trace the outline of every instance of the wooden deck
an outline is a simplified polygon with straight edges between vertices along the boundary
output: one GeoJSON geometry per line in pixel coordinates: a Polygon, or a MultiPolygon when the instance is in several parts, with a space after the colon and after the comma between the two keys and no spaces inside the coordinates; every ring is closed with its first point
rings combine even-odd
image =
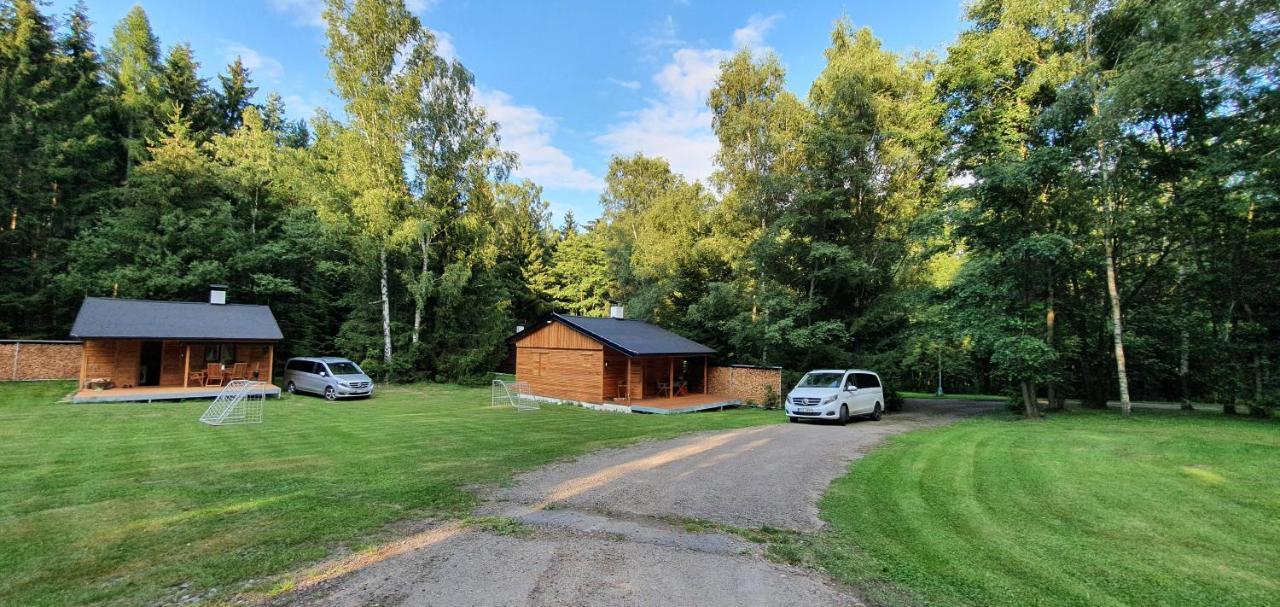
{"type": "MultiPolygon", "coordinates": [[[[658,397],[642,399],[634,399],[629,406],[633,412],[658,414],[681,413],[741,406],[741,401],[728,395],[711,393],[713,394],[691,394],[674,398],[658,397]]],[[[625,404],[624,400],[615,404],[625,404]]]]}
{"type": "MultiPolygon", "coordinates": [[[[200,399],[216,398],[223,388],[219,386],[195,387],[163,386],[165,387],[154,387],[116,388],[105,390],[80,390],[72,396],[72,403],[131,402],[149,402],[161,400],[200,399]]],[[[266,384],[264,390],[267,396],[280,396],[281,390],[276,385],[266,384]]]]}

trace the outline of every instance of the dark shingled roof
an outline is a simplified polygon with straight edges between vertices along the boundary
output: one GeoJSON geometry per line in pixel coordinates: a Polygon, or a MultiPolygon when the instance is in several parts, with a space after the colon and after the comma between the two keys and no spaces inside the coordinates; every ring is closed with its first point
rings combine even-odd
{"type": "MultiPolygon", "coordinates": [[[[715,350],[650,323],[637,320],[572,316],[555,313],[547,322],[552,319],[561,321],[572,328],[629,356],[666,355],[714,355],[715,350]]],[[[511,339],[515,340],[544,326],[546,322],[531,326],[511,339]]]]}
{"type": "Polygon", "coordinates": [[[72,328],[71,335],[80,339],[95,338],[187,339],[280,341],[283,336],[269,307],[261,305],[219,304],[100,298],[89,297],[85,299],[72,328]]]}

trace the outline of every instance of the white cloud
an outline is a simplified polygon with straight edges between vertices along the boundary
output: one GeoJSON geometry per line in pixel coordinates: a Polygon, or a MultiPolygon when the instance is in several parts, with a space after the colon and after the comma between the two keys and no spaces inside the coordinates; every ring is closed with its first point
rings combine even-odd
{"type": "Polygon", "coordinates": [[[310,26],[324,28],[325,24],[323,18],[324,0],[268,0],[269,5],[278,12],[289,14],[293,16],[296,22],[310,26]]]}
{"type": "Polygon", "coordinates": [[[782,18],[782,14],[775,14],[765,17],[759,14],[752,15],[745,26],[734,31],[732,35],[733,46],[737,49],[747,48],[752,49],[762,48],[764,35],[782,18]]]}
{"type": "Polygon", "coordinates": [[[609,82],[623,88],[631,90],[638,90],[641,86],[641,82],[634,80],[627,80],[615,78],[608,78],[609,82]]]}
{"type": "Polygon", "coordinates": [[[436,40],[436,54],[448,62],[458,58],[458,54],[451,35],[445,31],[428,28],[436,40]]]}
{"type": "MultiPolygon", "coordinates": [[[[670,60],[651,77],[659,95],[647,100],[644,108],[623,113],[620,121],[608,127],[594,141],[610,154],[625,155],[637,153],[665,158],[675,171],[690,179],[707,180],[715,170],[714,157],[720,145],[712,129],[712,113],[706,104],[708,95],[719,75],[719,63],[732,56],[733,50],[680,48],[670,53],[670,60]]],[[[755,15],[750,18],[745,26],[734,31],[731,40],[735,48],[762,48],[765,33],[780,19],[780,15],[765,17],[755,15]]]]}
{"type": "Polygon", "coordinates": [[[716,49],[679,49],[672,54],[672,61],[660,69],[652,78],[659,91],[658,98],[648,100],[645,108],[623,114],[624,120],[610,127],[594,140],[610,154],[626,155],[638,152],[665,158],[675,171],[689,178],[704,180],[714,171],[713,159],[718,147],[718,141],[711,129],[712,114],[704,102],[719,73],[719,63],[730,55],[729,51],[716,49]]]}
{"type": "Polygon", "coordinates": [[[674,19],[669,15],[662,22],[647,34],[640,37],[639,42],[643,50],[642,57],[647,60],[656,60],[669,49],[685,45],[684,41],[678,37],[674,19]]]}
{"type": "Polygon", "coordinates": [[[486,110],[489,117],[500,124],[501,141],[504,148],[516,152],[519,156],[520,166],[515,172],[519,176],[531,179],[545,187],[584,190],[598,190],[603,188],[602,180],[574,164],[573,160],[561,149],[551,144],[551,139],[555,129],[555,121],[533,106],[518,105],[510,95],[502,91],[479,89],[476,93],[476,99],[486,110]]]}
{"type": "Polygon", "coordinates": [[[223,49],[225,60],[229,63],[239,56],[245,67],[249,69],[254,80],[260,82],[269,82],[274,83],[279,81],[285,72],[284,68],[281,62],[272,57],[261,53],[254,49],[239,43],[232,42],[226,44],[223,49]]]}

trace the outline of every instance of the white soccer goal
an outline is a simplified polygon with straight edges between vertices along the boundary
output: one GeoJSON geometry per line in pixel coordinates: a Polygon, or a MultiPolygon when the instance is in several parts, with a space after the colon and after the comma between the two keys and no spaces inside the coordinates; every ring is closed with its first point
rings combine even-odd
{"type": "Polygon", "coordinates": [[[265,382],[246,380],[232,380],[221,391],[199,420],[208,425],[224,425],[261,423],[267,384],[265,382]]]}
{"type": "Polygon", "coordinates": [[[491,406],[510,406],[519,411],[539,410],[538,401],[532,397],[526,382],[518,381],[505,381],[496,379],[492,381],[491,396],[491,406]]]}

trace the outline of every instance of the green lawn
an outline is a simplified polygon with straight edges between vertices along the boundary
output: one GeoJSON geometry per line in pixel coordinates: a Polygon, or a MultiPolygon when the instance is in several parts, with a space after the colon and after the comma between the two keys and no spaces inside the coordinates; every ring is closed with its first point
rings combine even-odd
{"type": "Polygon", "coordinates": [[[331,404],[317,398],[293,397],[267,403],[263,425],[211,428],[196,421],[208,402],[74,405],[55,403],[73,388],[67,383],[0,384],[0,605],[154,604],[217,588],[222,599],[249,588],[263,590],[282,582],[276,577],[342,549],[361,549],[385,538],[387,525],[398,520],[465,516],[476,500],[465,486],[503,481],[517,471],[593,449],[689,431],[730,428],[779,422],[778,413],[753,410],[670,416],[618,415],[554,405],[529,413],[489,408],[489,389],[438,385],[387,388],[372,400],[331,404]]]}
{"type": "Polygon", "coordinates": [[[1129,420],[1104,411],[1055,414],[1044,421],[1023,421],[1000,415],[902,435],[853,465],[851,474],[835,483],[820,505],[833,530],[816,541],[816,563],[887,602],[950,605],[1187,605],[1276,605],[1280,589],[1280,424],[1207,415],[1138,412],[1129,420]]]}

